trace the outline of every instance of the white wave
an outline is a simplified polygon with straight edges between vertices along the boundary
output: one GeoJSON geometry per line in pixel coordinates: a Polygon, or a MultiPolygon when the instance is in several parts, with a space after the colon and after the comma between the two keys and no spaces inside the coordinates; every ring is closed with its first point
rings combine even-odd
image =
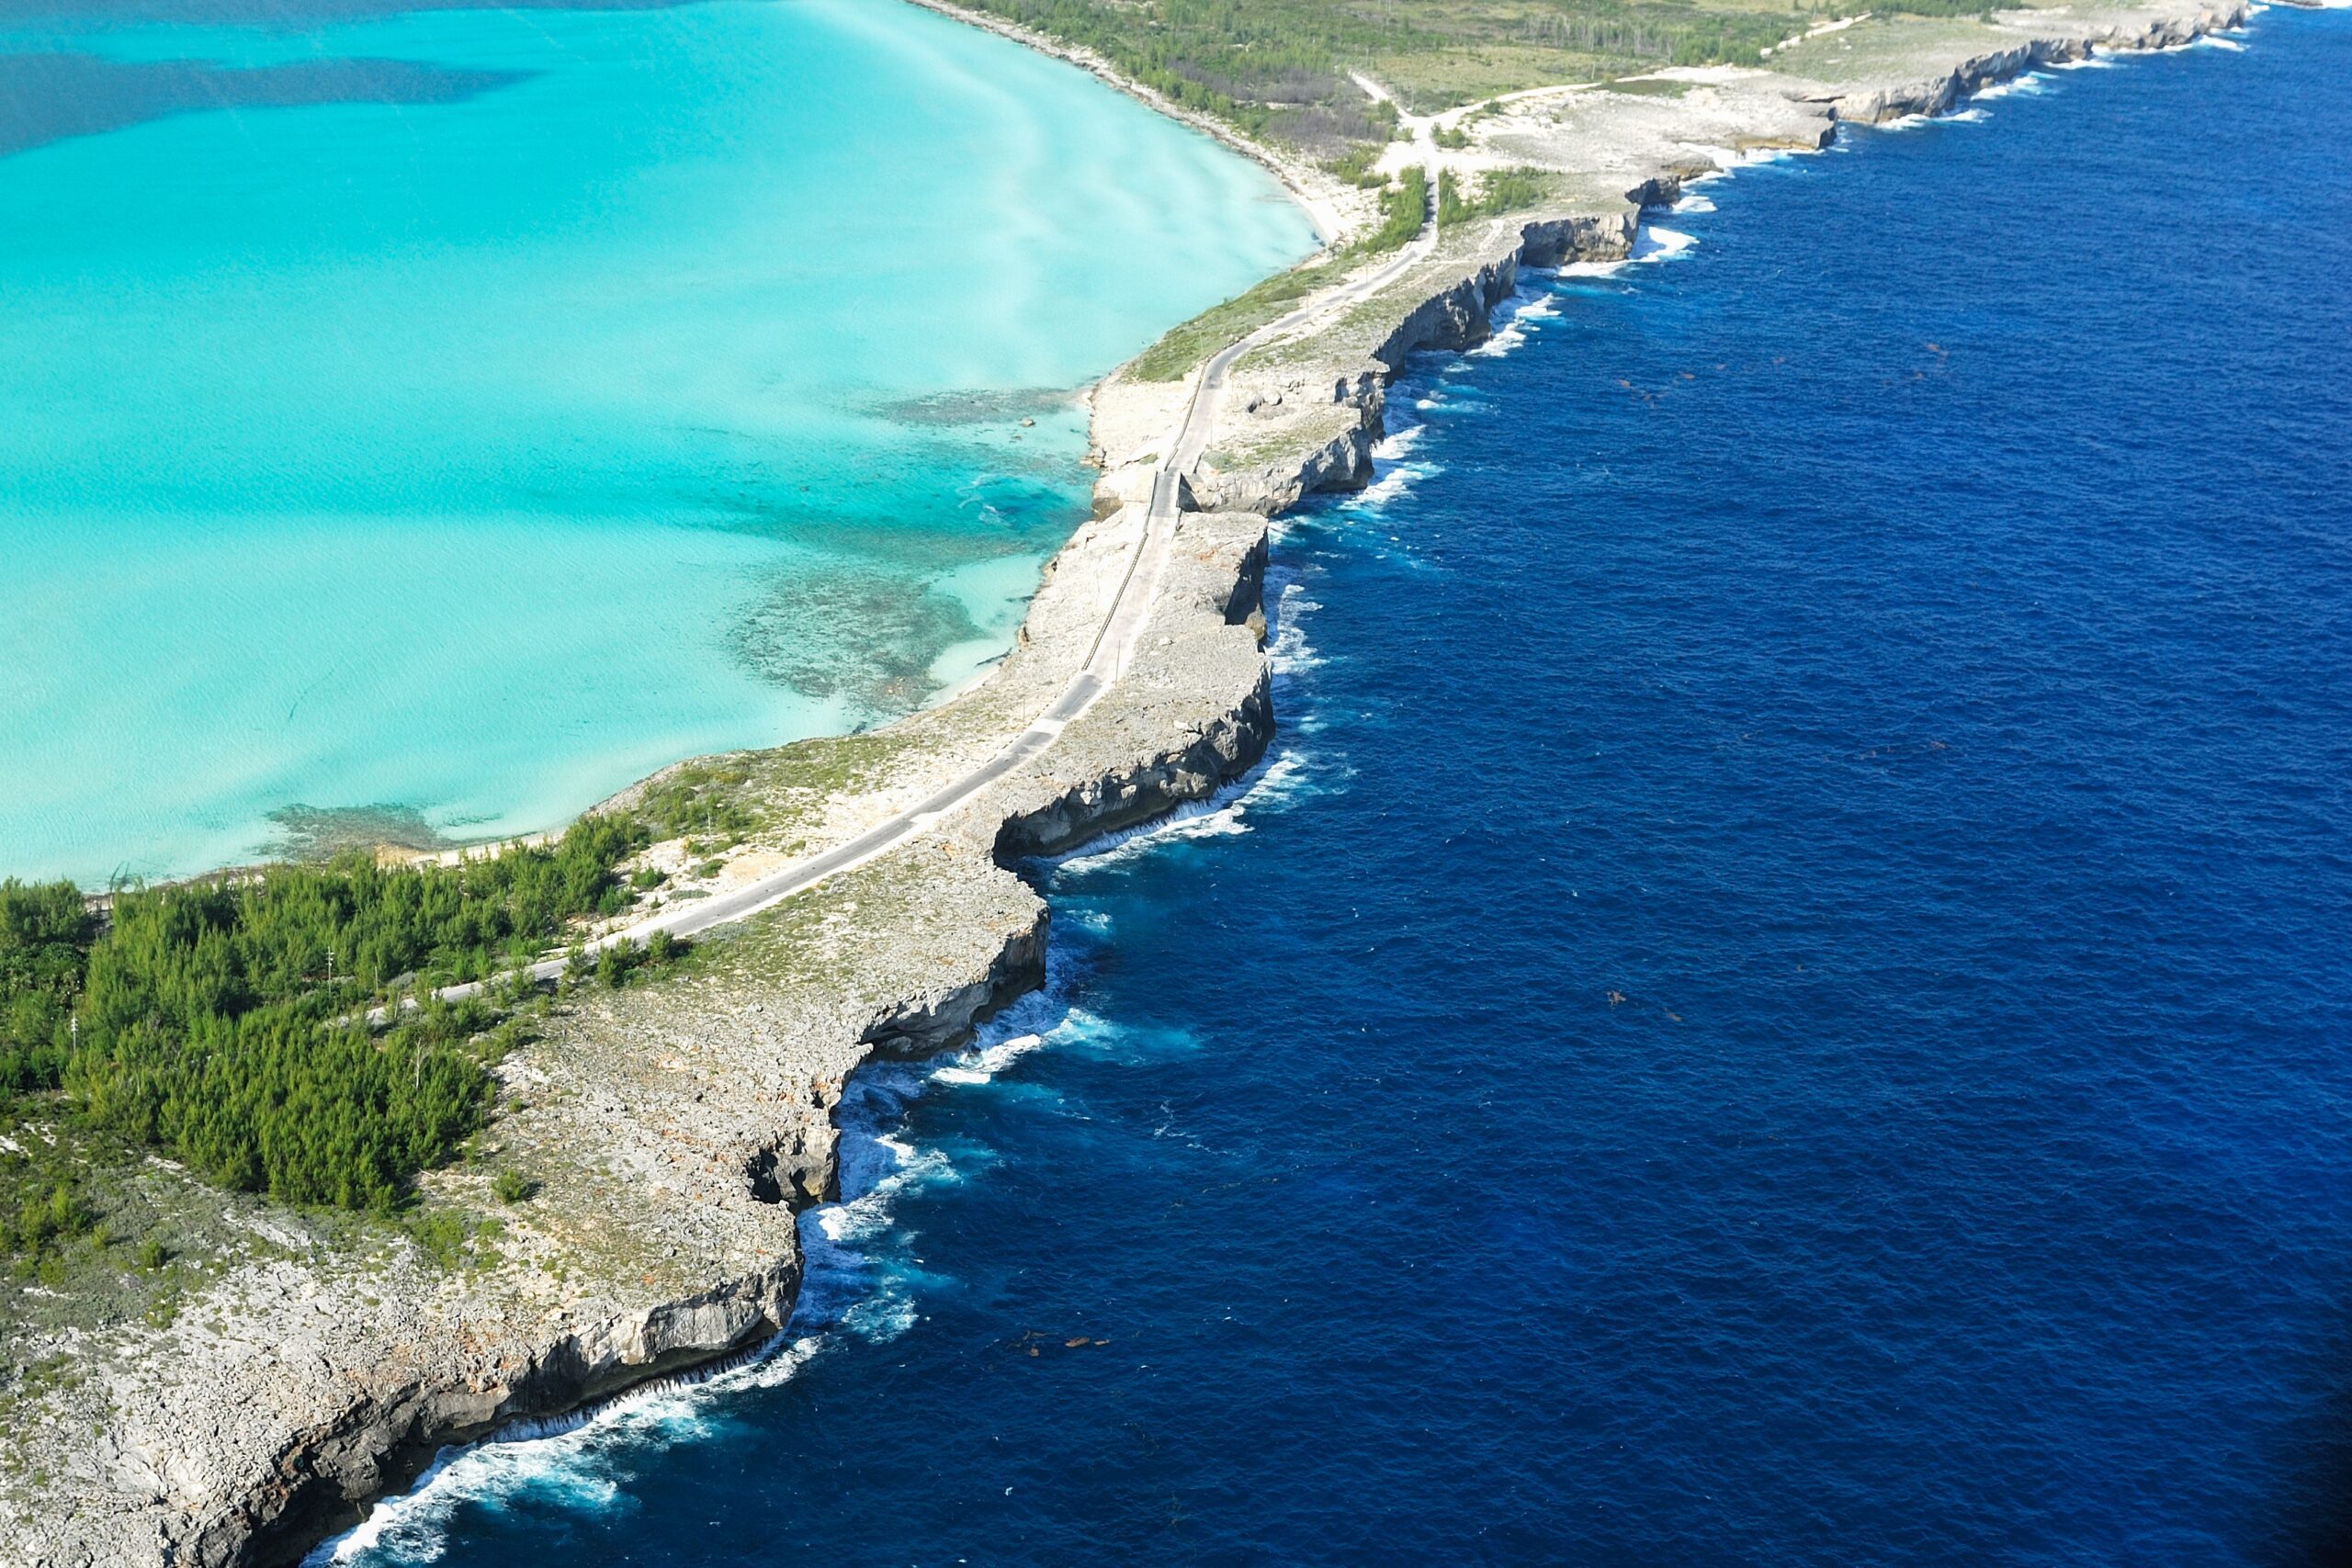
{"type": "Polygon", "coordinates": [[[1261,812],[1299,796],[1317,784],[1310,755],[1285,749],[1201,801],[1184,803],[1164,816],[1102,839],[1058,860],[1057,864],[1082,864],[1090,869],[1117,863],[1148,852],[1161,843],[1238,836],[1253,830],[1248,819],[1252,811],[1261,812]]]}
{"type": "Polygon", "coordinates": [[[1492,330],[1487,342],[1468,351],[1472,356],[1497,357],[1510,353],[1525,343],[1529,327],[1559,315],[1555,294],[1551,291],[1548,277],[1538,284],[1534,279],[1525,283],[1498,310],[1492,321],[1492,330]]]}
{"type": "Polygon", "coordinates": [[[2050,80],[2037,70],[2025,73],[2006,81],[1990,84],[1974,91],[1969,96],[1975,102],[1996,100],[2010,96],[2034,96],[2047,91],[2050,80]]]}
{"type": "Polygon", "coordinates": [[[1437,465],[1393,463],[1384,466],[1375,458],[1375,479],[1344,503],[1351,509],[1376,509],[1401,497],[1419,480],[1442,472],[1437,465]]]}
{"type": "Polygon", "coordinates": [[[1042,1046],[1044,1038],[1036,1032],[1025,1032],[1002,1042],[983,1047],[969,1047],[946,1065],[934,1068],[931,1076],[936,1081],[962,1085],[987,1083],[1022,1056],[1042,1046]]]}
{"type": "MultiPolygon", "coordinates": [[[[985,1080],[1049,1043],[1069,1040],[1102,1045],[1121,1032],[1070,1003],[1067,956],[1048,949],[1046,987],[1017,1001],[988,1024],[972,1045],[943,1066],[872,1062],[853,1077],[835,1112],[840,1200],[808,1210],[798,1218],[804,1281],[786,1331],[707,1367],[655,1381],[564,1417],[512,1424],[477,1443],[443,1449],[410,1492],[380,1501],[359,1526],[309,1553],[305,1568],[326,1568],[367,1556],[401,1565],[432,1563],[445,1556],[451,1519],[464,1506],[556,1507],[584,1514],[634,1507],[626,1482],[647,1449],[670,1447],[713,1432],[718,1404],[741,1390],[778,1387],[833,1342],[833,1330],[876,1344],[897,1338],[920,1322],[914,1273],[876,1264],[859,1248],[893,1234],[895,1199],[923,1185],[962,1179],[944,1151],[915,1145],[901,1133],[907,1108],[933,1080],[953,1087],[985,1080]]],[[[1256,775],[1260,784],[1270,784],[1279,771],[1270,766],[1256,775]]]]}
{"type": "Polygon", "coordinates": [[[2195,46],[2222,50],[2228,51],[2243,51],[2245,46],[2242,41],[2217,34],[2208,33],[2195,40],[2195,46]]]}
{"type": "Polygon", "coordinates": [[[887,1233],[891,1224],[891,1203],[899,1195],[921,1187],[960,1179],[953,1163],[938,1150],[917,1148],[903,1140],[862,1125],[870,1118],[896,1120],[920,1084],[876,1084],[855,1078],[846,1093],[835,1163],[842,1201],[812,1208],[807,1216],[830,1242],[840,1244],[866,1240],[887,1233]],[[850,1097],[863,1090],[880,1102],[871,1107],[853,1104],[850,1097]]]}
{"type": "MultiPolygon", "coordinates": [[[[2093,53],[2075,61],[2052,62],[2046,69],[2057,71],[2072,71],[2114,68],[2118,62],[2110,57],[2093,53]]],[[[2352,0],[2343,0],[2346,4],[2352,4],[2352,0]]]]}
{"type": "Polygon", "coordinates": [[[873,1296],[850,1307],[840,1319],[842,1328],[871,1343],[885,1343],[901,1337],[914,1325],[920,1315],[911,1297],[894,1291],[873,1296]]]}
{"type": "Polygon", "coordinates": [[[1295,581],[1283,584],[1276,596],[1270,617],[1269,658],[1277,678],[1289,676],[1318,667],[1322,661],[1306,639],[1301,616],[1323,606],[1306,597],[1302,585],[1295,581]]]}
{"type": "Polygon", "coordinates": [[[1988,120],[1991,117],[1982,108],[1970,107],[1943,117],[1947,121],[1956,123],[1980,123],[1988,120]]]}
{"type": "MultiPolygon", "coordinates": [[[[1374,478],[1371,483],[1340,503],[1342,511],[1375,510],[1402,494],[1417,479],[1442,471],[1434,465],[1410,463],[1405,460],[1427,431],[1426,423],[1413,423],[1390,433],[1374,446],[1372,452],[1374,478]]],[[[1401,383],[1391,395],[1395,400],[1423,410],[1439,405],[1426,392],[1401,383]]]]}
{"type": "Polygon", "coordinates": [[[1704,195],[1688,193],[1687,189],[1685,194],[1668,209],[1674,212],[1698,214],[1717,211],[1715,204],[1704,195]]]}
{"type": "Polygon", "coordinates": [[[1651,224],[1644,224],[1637,229],[1631,259],[1637,261],[1664,260],[1677,256],[1691,249],[1696,243],[1695,238],[1688,233],[1651,224]]]}
{"type": "Polygon", "coordinates": [[[740,1389],[777,1386],[796,1374],[821,1348],[814,1337],[790,1341],[779,1335],[749,1353],[707,1370],[657,1381],[570,1417],[514,1425],[472,1446],[444,1448],[409,1493],[379,1501],[358,1527],[319,1546],[304,1558],[305,1568],[324,1568],[371,1554],[403,1565],[436,1562],[445,1553],[448,1522],[458,1509],[470,1503],[501,1508],[526,1502],[584,1513],[608,1512],[632,1506],[616,1475],[629,1463],[628,1454],[649,1444],[666,1446],[708,1430],[711,1404],[740,1389]]]}

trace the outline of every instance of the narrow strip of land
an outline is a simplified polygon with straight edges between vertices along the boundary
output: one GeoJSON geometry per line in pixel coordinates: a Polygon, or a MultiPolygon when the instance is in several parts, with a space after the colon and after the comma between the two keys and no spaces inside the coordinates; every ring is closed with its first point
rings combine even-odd
{"type": "MultiPolygon", "coordinates": [[[[1208,440],[1231,367],[1253,344],[1298,328],[1324,311],[1370,297],[1405,274],[1426,255],[1435,242],[1434,182],[1427,182],[1421,230],[1386,265],[1343,283],[1226,346],[1204,364],[1173,443],[1154,473],[1151,493],[1125,575],[1082,666],[1044,712],[990,759],[922,801],[840,845],[786,865],[745,886],[687,905],[672,907],[622,931],[579,944],[573,953],[594,954],[620,942],[641,944],[658,931],[685,937],[751,916],[897,848],[973,800],[1001,778],[1048,750],[1067,727],[1094,705],[1124,671],[1150,615],[1185,497],[1185,479],[1196,468],[1208,440]]],[[[558,977],[573,955],[534,962],[518,973],[536,981],[558,977]]],[[[439,987],[434,995],[451,1001],[474,995],[491,982],[473,981],[439,987]]]]}

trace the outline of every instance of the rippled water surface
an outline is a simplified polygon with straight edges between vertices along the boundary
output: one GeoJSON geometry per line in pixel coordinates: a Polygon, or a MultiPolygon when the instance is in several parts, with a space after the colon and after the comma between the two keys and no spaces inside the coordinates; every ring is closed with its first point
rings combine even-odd
{"type": "Polygon", "coordinates": [[[1082,419],[1069,393],[1180,320],[1309,249],[1308,225],[1262,171],[1068,68],[894,0],[719,0],[684,6],[411,6],[385,0],[0,0],[0,874],[161,875],[238,862],[299,836],[481,837],[548,826],[679,756],[842,728],[910,708],[1005,649],[1041,562],[1086,513],[1082,419]]]}
{"type": "Polygon", "coordinates": [[[1833,155],[1749,169],[1660,224],[1696,242],[1662,264],[1536,284],[1497,353],[1425,361],[1396,399],[1387,473],[1370,496],[1298,519],[1279,547],[1284,729],[1269,769],[1221,812],[1054,871],[1055,986],[947,1071],[865,1080],[849,1205],[808,1218],[818,1273],[791,1347],[763,1365],[640,1403],[559,1439],[470,1452],[348,1549],[369,1564],[1222,1562],[2270,1563],[2332,1560],[2343,1523],[2352,1327],[2352,17],[2271,14],[2240,53],[2207,49],[2036,81],[1964,122],[1857,138],[1833,155]]]}

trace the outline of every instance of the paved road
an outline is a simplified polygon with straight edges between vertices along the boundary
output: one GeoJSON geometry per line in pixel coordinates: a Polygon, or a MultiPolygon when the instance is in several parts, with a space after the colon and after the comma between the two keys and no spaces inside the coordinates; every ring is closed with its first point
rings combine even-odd
{"type": "MultiPolygon", "coordinates": [[[[1289,313],[1229,345],[1207,361],[1171,451],[1157,468],[1143,528],[1114,602],[1081,668],[1046,711],[991,759],[922,802],[831,850],[800,860],[734,890],[668,908],[632,927],[584,945],[589,954],[619,941],[641,944],[657,931],[684,937],[752,915],[832,876],[860,866],[911,839],[1050,747],[1065,727],[1084,713],[1106,692],[1131,657],[1157,594],[1182,504],[1182,480],[1200,462],[1232,364],[1255,343],[1302,324],[1322,311],[1367,297],[1415,265],[1434,243],[1432,181],[1422,232],[1385,268],[1289,313]]],[[[536,979],[553,978],[563,970],[565,959],[534,963],[525,973],[536,979]]],[[[482,982],[443,987],[435,995],[453,1000],[475,994],[482,982]]]]}

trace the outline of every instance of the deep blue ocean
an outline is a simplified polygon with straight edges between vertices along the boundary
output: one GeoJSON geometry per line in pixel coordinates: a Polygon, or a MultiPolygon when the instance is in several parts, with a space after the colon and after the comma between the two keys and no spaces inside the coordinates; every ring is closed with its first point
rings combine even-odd
{"type": "Polygon", "coordinates": [[[559,1438],[477,1450],[387,1515],[360,1561],[500,1564],[1544,1562],[1606,1563],[2280,1563],[2335,1561],[2352,1517],[2352,13],[2265,15],[2245,42],[2041,77],[1958,122],[1849,136],[1833,153],[1747,168],[1656,224],[1696,243],[1615,275],[1534,279],[1496,352],[1424,360],[1395,396],[1384,479],[1368,496],[1293,518],[1277,549],[1283,733],[1267,768],[1219,811],[1054,869],[1055,983],[945,1071],[865,1080],[852,1203],[808,1217],[817,1272],[790,1349],[705,1385],[642,1400],[559,1438]]]}

